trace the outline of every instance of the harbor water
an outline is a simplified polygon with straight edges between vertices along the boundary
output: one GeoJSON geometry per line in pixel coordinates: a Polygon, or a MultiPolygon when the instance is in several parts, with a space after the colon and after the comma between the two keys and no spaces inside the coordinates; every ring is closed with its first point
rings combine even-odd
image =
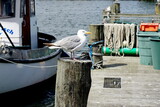
{"type": "MultiPolygon", "coordinates": [[[[85,1],[85,0],[80,1],[80,0],[76,1],[70,0],[72,1],[66,0],[68,1],[54,0],[36,0],[36,7],[37,11],[36,11],[38,28],[40,32],[42,32],[54,35],[58,40],[63,38],[64,37],[76,34],[76,32],[80,29],[90,30],[89,29],[89,25],[92,24],[101,24],[102,22],[102,10],[104,9],[113,3],[113,1],[104,0],[89,0],[85,1]]],[[[31,87],[9,93],[4,94],[0,95],[0,106],[9,107],[9,106],[20,107],[52,107],[54,106],[55,84],[55,76],[47,81],[31,87]]],[[[121,5],[121,12],[124,13],[133,13],[154,14],[154,7],[155,3],[151,2],[141,1],[136,0],[130,1],[125,0],[127,1],[120,1],[121,5]]],[[[88,51],[86,46],[86,48],[81,51],[88,51]]]]}

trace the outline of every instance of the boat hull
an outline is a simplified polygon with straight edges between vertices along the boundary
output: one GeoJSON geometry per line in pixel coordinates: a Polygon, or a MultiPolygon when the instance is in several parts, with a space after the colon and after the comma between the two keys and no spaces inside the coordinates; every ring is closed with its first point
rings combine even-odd
{"type": "Polygon", "coordinates": [[[57,70],[57,62],[58,58],[62,57],[62,55],[63,51],[60,49],[50,49],[42,44],[48,42],[53,42],[57,39],[54,36],[38,32],[38,45],[39,47],[35,49],[31,49],[27,47],[14,47],[6,46],[0,47],[0,94],[12,91],[23,88],[29,86],[30,86],[48,79],[56,74],[57,70]]]}
{"type": "Polygon", "coordinates": [[[56,74],[57,69],[56,64],[57,66],[57,61],[60,56],[60,53],[53,57],[55,58],[51,58],[47,60],[38,62],[28,63],[24,63],[6,62],[0,63],[0,93],[3,93],[11,91],[22,88],[38,83],[43,81],[47,79],[56,74]]]}

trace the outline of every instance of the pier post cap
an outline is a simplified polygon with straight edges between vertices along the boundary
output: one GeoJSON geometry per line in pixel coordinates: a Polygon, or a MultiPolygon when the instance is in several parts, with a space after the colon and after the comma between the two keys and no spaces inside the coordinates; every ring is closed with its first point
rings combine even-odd
{"type": "Polygon", "coordinates": [[[103,26],[103,24],[91,24],[88,26],[94,26],[92,27],[97,26],[103,26]]]}
{"type": "Polygon", "coordinates": [[[59,58],[58,60],[66,62],[71,62],[75,63],[73,62],[86,63],[91,63],[91,60],[85,59],[86,60],[82,59],[84,60],[80,59],[72,59],[68,57],[62,57],[64,58],[59,58]]]}

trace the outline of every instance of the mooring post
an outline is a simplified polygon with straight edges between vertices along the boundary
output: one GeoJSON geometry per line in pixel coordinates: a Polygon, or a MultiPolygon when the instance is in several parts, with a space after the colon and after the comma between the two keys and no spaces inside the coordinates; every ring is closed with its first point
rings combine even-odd
{"type": "Polygon", "coordinates": [[[160,3],[156,3],[155,10],[155,14],[160,15],[160,3]]]}
{"type": "Polygon", "coordinates": [[[111,13],[114,14],[120,13],[120,3],[119,2],[115,2],[115,3],[111,5],[111,13]]]}
{"type": "Polygon", "coordinates": [[[103,56],[101,52],[103,43],[99,41],[103,41],[104,40],[103,25],[104,24],[94,24],[93,26],[93,24],[89,26],[89,31],[93,32],[92,33],[89,37],[89,43],[90,45],[94,44],[96,44],[92,46],[92,53],[93,57],[91,58],[94,60],[92,60],[95,67],[101,68],[103,64],[103,56]]]}
{"type": "Polygon", "coordinates": [[[119,2],[115,2],[112,6],[111,4],[111,23],[113,23],[118,20],[120,20],[117,18],[120,18],[116,16],[119,12],[120,14],[120,3],[119,2]],[[114,15],[115,15],[115,16],[114,17],[114,15]]]}
{"type": "Polygon", "coordinates": [[[67,58],[60,58],[58,61],[58,67],[56,81],[56,86],[55,103],[55,107],[87,107],[87,103],[89,91],[90,91],[91,83],[91,68],[92,64],[90,60],[74,60],[67,58]]]}
{"type": "Polygon", "coordinates": [[[102,23],[113,23],[117,20],[119,20],[119,17],[115,16],[120,13],[120,3],[119,2],[115,2],[110,6],[109,6],[105,9],[102,11],[103,18],[102,23]]]}

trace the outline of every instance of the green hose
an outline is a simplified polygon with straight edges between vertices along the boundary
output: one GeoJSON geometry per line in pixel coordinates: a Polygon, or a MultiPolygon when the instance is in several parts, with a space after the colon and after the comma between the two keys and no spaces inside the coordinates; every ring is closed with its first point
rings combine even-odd
{"type": "MultiPolygon", "coordinates": [[[[137,55],[135,56],[139,55],[139,49],[137,48],[131,48],[133,49],[127,48],[123,48],[119,49],[120,54],[128,55],[132,55],[134,56],[137,55]]],[[[115,53],[114,48],[112,51],[110,48],[106,47],[102,47],[102,53],[105,54],[112,54],[110,53],[114,54],[115,53]]]]}

